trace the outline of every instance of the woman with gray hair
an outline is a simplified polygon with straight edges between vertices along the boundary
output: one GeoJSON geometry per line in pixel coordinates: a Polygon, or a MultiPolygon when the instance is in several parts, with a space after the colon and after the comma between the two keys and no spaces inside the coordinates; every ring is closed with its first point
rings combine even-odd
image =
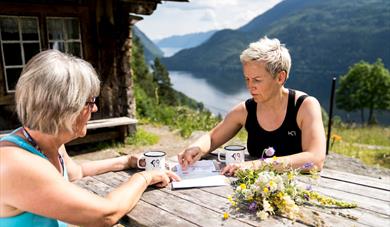
{"type": "Polygon", "coordinates": [[[124,215],[131,210],[149,185],[165,186],[172,180],[180,180],[172,171],[145,171],[134,174],[124,183],[105,197],[100,197],[77,186],[70,182],[84,177],[127,168],[136,168],[138,157],[129,155],[121,157],[91,162],[80,165],[76,164],[68,155],[63,145],[76,138],[85,136],[87,130],[86,126],[92,112],[96,112],[95,97],[99,94],[100,84],[97,74],[91,65],[82,59],[67,55],[55,50],[48,50],[35,55],[25,66],[16,87],[16,110],[22,126],[0,140],[0,198],[0,226],[66,226],[64,222],[84,226],[112,226],[124,215]]]}
{"type": "Polygon", "coordinates": [[[222,174],[233,175],[238,168],[255,168],[268,161],[263,155],[265,149],[270,149],[274,152],[267,152],[268,154],[278,156],[278,163],[284,163],[278,168],[300,168],[306,164],[306,167],[322,169],[325,157],[325,134],[322,121],[320,104],[316,99],[300,91],[285,88],[284,85],[289,75],[291,64],[291,58],[287,48],[277,39],[271,39],[264,37],[258,41],[250,44],[248,48],[242,52],[240,58],[243,68],[243,72],[247,87],[252,97],[244,102],[240,103],[233,108],[219,124],[208,133],[200,138],[178,155],[179,162],[184,169],[202,157],[230,140],[244,127],[248,133],[247,148],[250,155],[260,159],[253,161],[227,165],[222,171],[222,174]]]}

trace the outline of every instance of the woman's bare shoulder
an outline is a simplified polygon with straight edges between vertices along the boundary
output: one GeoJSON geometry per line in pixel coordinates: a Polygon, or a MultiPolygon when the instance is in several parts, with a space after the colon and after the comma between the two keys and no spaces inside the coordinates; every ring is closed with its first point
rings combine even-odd
{"type": "Polygon", "coordinates": [[[55,176],[55,167],[48,162],[47,160],[21,148],[16,146],[1,146],[0,157],[0,174],[2,179],[11,179],[16,176],[19,180],[23,180],[21,178],[25,177],[27,178],[37,176],[46,176],[54,174],[55,176]]]}
{"type": "Polygon", "coordinates": [[[227,115],[226,114],[225,120],[233,121],[238,123],[242,125],[243,123],[244,125],[247,115],[247,111],[245,105],[245,101],[239,103],[232,108],[227,115]]]}
{"type": "Polygon", "coordinates": [[[301,91],[297,90],[295,90],[296,94],[295,99],[296,102],[301,96],[307,95],[308,96],[304,99],[303,104],[304,102],[306,106],[307,105],[309,104],[307,103],[311,103],[309,105],[311,105],[319,104],[318,100],[313,96],[311,96],[311,95],[301,91]]]}

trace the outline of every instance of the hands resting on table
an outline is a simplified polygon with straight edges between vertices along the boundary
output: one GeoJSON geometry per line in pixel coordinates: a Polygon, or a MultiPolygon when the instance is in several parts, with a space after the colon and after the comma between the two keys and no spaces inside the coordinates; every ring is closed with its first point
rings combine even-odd
{"type": "MultiPolygon", "coordinates": [[[[191,147],[189,148],[188,148],[184,151],[178,154],[178,159],[179,163],[183,169],[185,169],[190,165],[194,164],[197,161],[204,155],[199,147],[191,147]]],[[[252,161],[248,161],[246,162],[230,164],[227,165],[222,169],[221,174],[229,176],[233,176],[235,172],[239,169],[243,169],[252,168],[258,163],[256,163],[252,161]]]]}

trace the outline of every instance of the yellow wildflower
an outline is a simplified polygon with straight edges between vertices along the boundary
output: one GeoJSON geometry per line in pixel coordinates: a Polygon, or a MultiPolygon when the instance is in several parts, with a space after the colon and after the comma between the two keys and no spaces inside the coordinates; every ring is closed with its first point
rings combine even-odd
{"type": "Polygon", "coordinates": [[[240,186],[242,190],[246,189],[246,185],[244,184],[240,184],[240,186]]]}
{"type": "Polygon", "coordinates": [[[226,212],[224,212],[223,215],[223,219],[225,220],[229,218],[229,214],[226,212]]]}
{"type": "Polygon", "coordinates": [[[264,187],[263,191],[264,193],[268,193],[269,189],[266,187],[264,187]]]}
{"type": "Polygon", "coordinates": [[[333,141],[341,141],[342,139],[343,138],[339,135],[335,134],[334,133],[331,137],[333,141]]]}

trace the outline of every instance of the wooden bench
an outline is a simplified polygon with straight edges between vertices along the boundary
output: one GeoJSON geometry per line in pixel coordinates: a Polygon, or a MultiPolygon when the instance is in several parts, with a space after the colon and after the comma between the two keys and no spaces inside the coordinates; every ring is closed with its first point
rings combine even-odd
{"type": "Polygon", "coordinates": [[[86,136],[81,138],[76,139],[66,144],[68,146],[90,143],[98,142],[108,140],[116,140],[121,142],[125,142],[125,138],[129,135],[129,133],[135,132],[135,127],[138,120],[127,117],[116,117],[114,118],[108,118],[104,119],[92,120],[88,121],[87,128],[88,131],[86,136]]]}
{"type": "MultiPolygon", "coordinates": [[[[66,144],[68,146],[97,142],[108,140],[112,140],[115,139],[121,142],[125,142],[126,135],[127,137],[129,133],[135,132],[135,126],[138,121],[134,119],[127,117],[116,117],[112,118],[108,118],[104,119],[92,120],[88,121],[87,126],[88,131],[86,136],[81,138],[76,139],[66,144]]],[[[5,131],[0,131],[0,138],[12,132],[12,130],[5,131]]]]}

